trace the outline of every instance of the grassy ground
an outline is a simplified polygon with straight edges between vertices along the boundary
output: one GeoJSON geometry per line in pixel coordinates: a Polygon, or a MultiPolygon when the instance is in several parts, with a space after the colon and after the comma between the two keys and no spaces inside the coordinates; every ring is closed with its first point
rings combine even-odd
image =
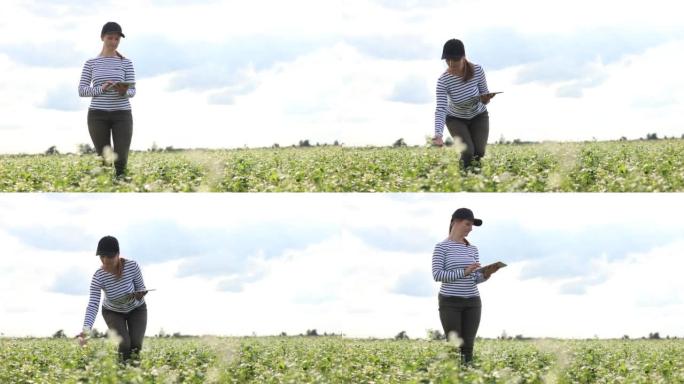
{"type": "Polygon", "coordinates": [[[0,191],[78,191],[89,192],[134,191],[141,192],[184,191],[262,192],[266,191],[383,192],[425,191],[438,192],[465,191],[479,192],[550,191],[567,192],[590,191],[603,192],[684,191],[684,140],[659,140],[651,141],[531,144],[527,145],[490,145],[479,172],[462,172],[458,166],[459,154],[454,148],[356,148],[330,147],[186,151],[166,153],[132,153],[129,162],[129,178],[118,180],[112,177],[113,170],[93,155],[0,155],[0,191]]]}
{"type": "Polygon", "coordinates": [[[472,367],[461,367],[457,362],[457,353],[454,346],[442,341],[408,340],[363,340],[332,337],[254,337],[238,338],[146,339],[139,366],[119,365],[115,353],[115,343],[105,340],[91,341],[86,348],[79,347],[75,341],[64,339],[0,340],[0,383],[73,383],[82,382],[105,383],[129,382],[133,383],[213,383],[454,383],[458,382],[489,383],[684,383],[684,340],[533,340],[527,341],[477,340],[475,362],[472,367]]]}

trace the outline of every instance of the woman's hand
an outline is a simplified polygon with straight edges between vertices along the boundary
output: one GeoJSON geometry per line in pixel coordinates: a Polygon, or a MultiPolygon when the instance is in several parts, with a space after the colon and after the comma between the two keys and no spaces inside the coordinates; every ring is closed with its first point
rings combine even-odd
{"type": "Polygon", "coordinates": [[[490,276],[494,273],[498,271],[501,267],[497,265],[494,265],[489,268],[487,268],[483,269],[483,275],[485,279],[489,279],[490,276]]]}
{"type": "Polygon", "coordinates": [[[440,147],[442,147],[444,144],[442,137],[443,136],[434,136],[432,140],[433,145],[440,147]]]}
{"type": "Polygon", "coordinates": [[[143,298],[147,293],[147,291],[143,291],[139,292],[130,293],[128,298],[133,298],[137,300],[139,300],[143,298]]]}
{"type": "Polygon", "coordinates": [[[126,84],[117,83],[114,88],[118,91],[119,95],[122,96],[126,93],[130,85],[126,84]]]}
{"type": "Polygon", "coordinates": [[[86,345],[87,345],[87,341],[86,334],[83,332],[81,333],[74,338],[77,338],[80,346],[82,347],[86,345]]]}
{"type": "Polygon", "coordinates": [[[480,267],[480,263],[476,262],[472,264],[465,268],[465,275],[467,276],[469,275],[480,267]]]}
{"type": "Polygon", "coordinates": [[[480,97],[481,102],[484,104],[488,104],[491,99],[496,95],[492,93],[489,94],[485,94],[481,96],[480,97]]]}
{"type": "Polygon", "coordinates": [[[113,81],[107,81],[103,83],[102,86],[101,85],[103,91],[107,91],[114,83],[113,81]]]}

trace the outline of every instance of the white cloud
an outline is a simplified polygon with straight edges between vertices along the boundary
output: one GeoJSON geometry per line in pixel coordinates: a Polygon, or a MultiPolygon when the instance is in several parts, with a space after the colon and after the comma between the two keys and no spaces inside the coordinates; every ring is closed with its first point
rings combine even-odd
{"type": "Polygon", "coordinates": [[[684,291],[684,284],[678,275],[684,263],[678,255],[684,250],[684,243],[680,240],[641,254],[633,254],[616,262],[587,261],[588,273],[593,273],[590,269],[598,264],[603,264],[603,269],[610,272],[610,277],[600,285],[588,288],[584,295],[568,295],[558,294],[558,289],[563,283],[550,283],[544,279],[518,280],[524,263],[518,263],[504,269],[480,288],[484,304],[481,332],[498,335],[504,330],[510,335],[570,337],[621,337],[626,334],[633,338],[647,335],[651,332],[658,332],[662,335],[681,336],[679,325],[683,312],[684,297],[679,293],[684,291]]]}
{"type": "MultiPolygon", "coordinates": [[[[422,337],[426,328],[440,328],[436,299],[439,284],[432,281],[429,267],[433,245],[444,238],[452,209],[468,205],[485,223],[469,236],[481,250],[481,260],[486,263],[500,259],[510,265],[480,287],[484,305],[480,335],[492,337],[502,333],[562,337],[619,337],[626,333],[635,338],[652,332],[675,335],[682,318],[682,286],[676,273],[684,266],[677,256],[684,250],[684,241],[676,229],[681,228],[679,196],[671,193],[655,199],[645,194],[439,194],[423,195],[293,194],[115,195],[10,195],[0,196],[0,239],[5,257],[0,258],[0,311],[3,321],[0,331],[8,335],[49,335],[61,328],[69,333],[79,331],[88,297],[80,293],[100,263],[93,254],[97,239],[104,234],[123,234],[136,223],[153,227],[166,222],[197,233],[220,230],[230,233],[246,228],[256,231],[258,223],[286,223],[307,238],[307,227],[337,228],[328,236],[311,236],[299,246],[271,250],[270,258],[256,252],[245,265],[213,274],[187,273],[189,258],[146,257],[130,252],[130,239],[119,238],[127,257],[147,262],[141,263],[147,287],[158,289],[147,298],[150,309],[149,334],[160,331],[200,334],[296,334],[312,328],[356,336],[392,336],[404,329],[412,337],[422,337]],[[625,230],[639,224],[668,234],[649,249],[606,257],[600,252],[574,255],[587,272],[583,275],[544,275],[544,267],[531,279],[523,272],[549,260],[530,258],[512,262],[503,254],[482,253],[484,237],[512,241],[497,229],[500,222],[509,222],[533,232],[541,231],[559,239],[576,236],[579,243],[598,244],[583,228],[591,226],[599,238],[603,228],[625,230]],[[32,246],[14,229],[36,226],[59,233],[67,224],[84,239],[82,250],[74,250],[71,238],[68,250],[32,246]],[[370,234],[404,246],[385,245],[361,234],[370,234]],[[69,286],[57,284],[72,276],[69,286]],[[393,236],[413,236],[410,242],[393,236]],[[264,321],[277,314],[278,322],[264,321]],[[103,218],[102,211],[117,210],[103,218]]],[[[244,240],[284,236],[277,226],[263,224],[260,236],[244,236],[244,240]]],[[[236,247],[210,236],[212,246],[236,247]]],[[[149,237],[150,244],[165,240],[164,233],[149,237]]],[[[617,244],[604,252],[624,249],[617,244]]],[[[106,327],[99,317],[96,328],[106,327]]]]}
{"type": "Polygon", "coordinates": [[[492,45],[495,54],[520,54],[507,51],[505,40],[474,42],[491,30],[511,30],[532,44],[542,36],[555,36],[575,47],[591,46],[612,40],[605,34],[616,33],[620,43],[651,46],[648,51],[610,63],[580,58],[566,62],[549,50],[550,59],[497,70],[495,63],[484,63],[491,89],[506,91],[491,103],[491,139],[564,140],[635,138],[654,130],[661,135],[681,135],[682,78],[675,75],[681,66],[682,32],[673,1],[657,1],[646,9],[637,3],[612,1],[550,4],[535,0],[519,2],[433,1],[419,6],[413,1],[391,3],[371,0],[319,2],[307,0],[285,3],[263,0],[247,3],[216,1],[188,4],[180,2],[112,3],[79,8],[68,2],[3,2],[2,15],[13,15],[0,23],[0,106],[5,113],[0,131],[0,153],[41,152],[53,144],[63,151],[75,151],[78,144],[90,142],[84,116],[89,101],[74,96],[82,62],[100,51],[99,31],[104,20],[114,19],[121,23],[128,37],[122,42],[122,52],[157,52],[162,56],[150,61],[133,58],[139,73],[156,73],[143,65],[157,65],[159,70],[168,67],[153,60],[170,60],[182,66],[176,70],[139,79],[138,95],[132,101],[136,129],[131,147],[144,150],[153,144],[178,147],[227,147],[288,145],[307,138],[314,142],[341,141],[348,145],[388,145],[401,136],[410,144],[423,144],[424,136],[432,134],[434,112],[432,102],[434,83],[444,65],[438,60],[442,42],[451,37],[465,38],[468,52],[487,52],[477,45],[492,45]],[[550,83],[519,83],[521,74],[534,78],[550,67],[570,73],[571,79],[550,83]],[[416,82],[404,83],[413,76],[427,81],[427,90],[413,93],[416,82]],[[488,18],[462,18],[454,28],[453,14],[486,14],[488,18]],[[211,56],[204,64],[192,60],[207,53],[211,56]],[[629,35],[634,25],[639,25],[638,37],[629,35]],[[248,65],[251,59],[264,65],[256,69],[248,65]],[[601,32],[599,37],[581,33],[587,30],[601,32]],[[43,67],[27,66],[40,61],[51,64],[43,67]],[[425,103],[413,104],[392,102],[388,99],[425,103]],[[18,46],[42,48],[16,51],[18,46]],[[233,60],[230,54],[245,56],[233,60]]]}
{"type": "Polygon", "coordinates": [[[397,83],[392,93],[388,99],[391,101],[420,104],[432,102],[434,98],[426,80],[426,79],[420,76],[410,76],[398,83],[397,83]]]}

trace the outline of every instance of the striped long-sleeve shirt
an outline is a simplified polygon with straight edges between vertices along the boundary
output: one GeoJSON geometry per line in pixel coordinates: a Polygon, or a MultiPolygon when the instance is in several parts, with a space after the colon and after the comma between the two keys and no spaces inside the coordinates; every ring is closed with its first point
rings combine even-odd
{"type": "Polygon", "coordinates": [[[459,118],[470,119],[479,114],[487,110],[485,105],[480,100],[480,95],[488,93],[488,88],[484,71],[480,65],[472,64],[474,69],[473,76],[470,80],[464,82],[462,77],[445,72],[440,76],[437,82],[436,93],[435,136],[442,136],[447,114],[459,118]]]}
{"type": "Polygon", "coordinates": [[[102,86],[106,81],[122,81],[135,82],[135,75],[133,65],[129,59],[117,56],[111,57],[99,56],[95,58],[87,60],[83,68],[79,85],[79,95],[82,97],[92,97],[89,109],[112,111],[113,110],[131,110],[129,99],[135,96],[136,90],[134,86],[130,87],[122,97],[114,87],[110,87],[107,91],[103,91],[102,86]]]}
{"type": "Polygon", "coordinates": [[[477,247],[471,244],[468,245],[447,239],[435,245],[432,260],[432,272],[434,280],[442,283],[440,289],[439,293],[446,296],[471,297],[479,296],[477,285],[485,280],[482,272],[474,272],[466,276],[465,273],[465,268],[469,265],[479,261],[479,255],[477,247]]]}
{"type": "Polygon", "coordinates": [[[137,300],[128,296],[132,293],[146,290],[141,271],[138,265],[135,261],[126,259],[124,262],[123,272],[121,278],[117,278],[114,274],[105,271],[101,268],[96,271],[92,278],[90,286],[90,295],[84,322],[84,329],[91,329],[95,321],[98,311],[102,290],[106,294],[103,303],[103,307],[109,310],[117,312],[126,313],[144,304],[144,298],[137,300]]]}

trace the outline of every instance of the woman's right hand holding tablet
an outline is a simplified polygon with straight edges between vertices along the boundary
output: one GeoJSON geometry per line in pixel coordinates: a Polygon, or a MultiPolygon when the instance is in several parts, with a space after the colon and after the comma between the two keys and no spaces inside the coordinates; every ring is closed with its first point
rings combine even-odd
{"type": "Polygon", "coordinates": [[[118,92],[120,96],[123,96],[127,91],[130,85],[126,84],[117,83],[115,87],[114,87],[117,92],[118,92]]]}
{"type": "Polygon", "coordinates": [[[489,279],[490,276],[494,273],[498,271],[501,267],[500,265],[492,265],[488,267],[490,268],[483,268],[483,275],[485,279],[489,279]]]}
{"type": "Polygon", "coordinates": [[[102,84],[102,89],[103,91],[107,91],[114,83],[113,81],[107,81],[102,84]]]}
{"type": "Polygon", "coordinates": [[[480,97],[481,102],[485,104],[488,104],[490,100],[494,97],[495,97],[496,93],[490,93],[482,95],[480,97]]]}
{"type": "Polygon", "coordinates": [[[472,264],[465,268],[465,275],[467,276],[469,275],[479,268],[480,268],[480,263],[476,262],[472,264]]]}

